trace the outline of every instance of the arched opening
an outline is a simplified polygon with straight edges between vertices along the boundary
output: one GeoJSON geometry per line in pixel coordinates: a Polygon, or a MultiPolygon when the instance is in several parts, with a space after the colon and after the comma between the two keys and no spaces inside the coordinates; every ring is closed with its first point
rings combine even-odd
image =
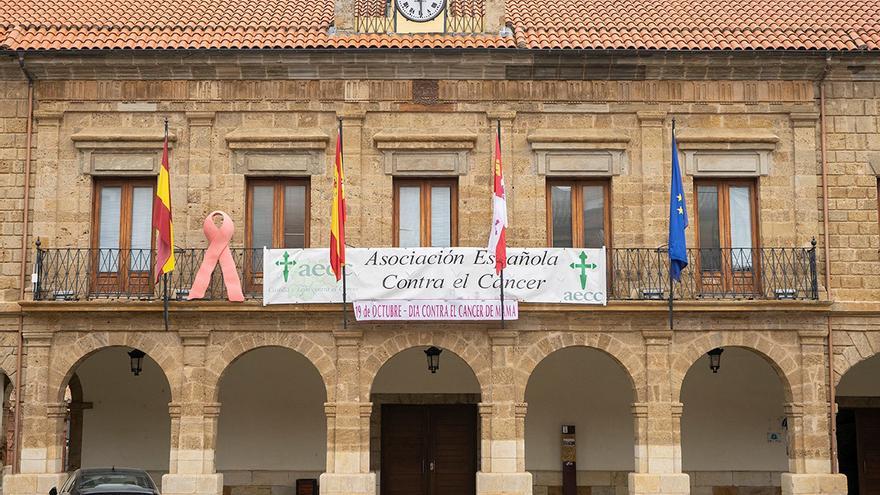
{"type": "Polygon", "coordinates": [[[146,470],[157,482],[168,470],[170,452],[171,428],[169,410],[171,392],[168,380],[161,367],[147,355],[143,357],[140,371],[136,376],[132,371],[132,362],[128,352],[133,349],[125,347],[108,347],[96,351],[81,361],[71,372],[62,392],[68,407],[63,439],[65,469],[104,467],[132,467],[146,470]]]}
{"type": "Polygon", "coordinates": [[[374,379],[371,391],[372,410],[370,447],[371,470],[378,473],[381,495],[467,495],[476,493],[476,474],[479,462],[479,421],[477,408],[481,395],[480,385],[473,371],[465,361],[448,349],[443,349],[439,357],[439,367],[433,374],[429,369],[425,346],[405,350],[390,358],[382,367],[374,379]]]}
{"type": "Polygon", "coordinates": [[[525,469],[533,474],[533,493],[560,493],[563,485],[576,484],[579,493],[627,493],[628,473],[634,470],[635,425],[632,413],[632,405],[635,399],[633,383],[627,370],[605,351],[587,347],[568,347],[554,352],[541,361],[530,375],[525,392],[527,411],[525,422],[525,469]]]}
{"type": "Polygon", "coordinates": [[[838,458],[840,472],[847,476],[849,495],[867,495],[880,492],[880,355],[875,355],[860,362],[848,370],[842,377],[836,391],[836,401],[838,405],[837,424],[838,458]]]}
{"type": "Polygon", "coordinates": [[[781,484],[780,473],[788,470],[788,423],[784,412],[785,386],[778,373],[766,358],[749,349],[725,346],[720,358],[720,367],[715,374],[710,366],[710,355],[705,355],[692,364],[682,383],[681,400],[684,406],[681,421],[682,470],[690,475],[692,493],[716,493],[720,490],[733,495],[760,493],[777,493],[781,484]]]}
{"type": "Polygon", "coordinates": [[[223,474],[225,495],[281,494],[293,495],[297,480],[317,480],[326,467],[327,430],[324,410],[327,394],[324,382],[316,367],[304,356],[290,349],[278,347],[263,347],[245,353],[228,366],[222,375],[219,386],[220,411],[215,455],[217,471],[223,474]]]}
{"type": "MultiPolygon", "coordinates": [[[[11,377],[0,369],[0,385],[2,385],[2,411],[0,411],[0,466],[2,469],[0,476],[11,473],[11,458],[9,449],[13,443],[12,439],[14,434],[13,425],[13,408],[12,404],[15,399],[14,394],[14,384],[11,377]]],[[[2,488],[2,482],[0,482],[0,488],[2,488]]]]}

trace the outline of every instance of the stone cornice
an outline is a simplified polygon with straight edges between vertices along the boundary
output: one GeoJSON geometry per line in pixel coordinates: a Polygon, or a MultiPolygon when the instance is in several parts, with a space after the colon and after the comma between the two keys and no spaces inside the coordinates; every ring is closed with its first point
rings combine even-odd
{"type": "Polygon", "coordinates": [[[230,149],[252,149],[273,148],[279,145],[283,145],[287,148],[324,150],[331,138],[320,129],[304,128],[289,129],[277,128],[241,128],[228,133],[225,137],[230,149]]]}
{"type": "MultiPolygon", "coordinates": [[[[146,147],[157,147],[161,148],[164,141],[164,131],[160,128],[88,128],[71,135],[70,138],[77,148],[93,148],[105,143],[126,143],[131,146],[146,147]]],[[[172,142],[176,141],[176,133],[169,131],[168,140],[172,142]]]]}
{"type": "Polygon", "coordinates": [[[373,139],[378,149],[472,149],[475,145],[477,138],[476,133],[441,133],[431,134],[400,131],[383,131],[374,135],[373,139]]]}

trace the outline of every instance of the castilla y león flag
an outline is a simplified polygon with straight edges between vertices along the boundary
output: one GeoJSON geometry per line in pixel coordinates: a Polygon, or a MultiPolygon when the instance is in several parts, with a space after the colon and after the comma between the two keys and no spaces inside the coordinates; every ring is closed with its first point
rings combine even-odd
{"type": "Polygon", "coordinates": [[[166,128],[166,134],[164,142],[162,159],[157,182],[157,186],[153,204],[152,219],[152,227],[156,234],[156,242],[157,254],[155,270],[156,277],[155,281],[158,282],[161,276],[174,270],[175,266],[174,243],[170,187],[168,140],[166,128]]]}
{"type": "Polygon", "coordinates": [[[506,235],[507,219],[506,196],[502,168],[500,144],[500,128],[496,138],[493,166],[493,217],[488,246],[488,250],[495,254],[495,262],[496,274],[501,272],[506,266],[506,235]]]}
{"type": "Polygon", "coordinates": [[[337,281],[341,279],[345,263],[345,219],[346,213],[344,193],[344,181],[342,147],[342,130],[340,125],[337,142],[334,172],[333,197],[331,216],[330,249],[330,264],[337,281]]]}

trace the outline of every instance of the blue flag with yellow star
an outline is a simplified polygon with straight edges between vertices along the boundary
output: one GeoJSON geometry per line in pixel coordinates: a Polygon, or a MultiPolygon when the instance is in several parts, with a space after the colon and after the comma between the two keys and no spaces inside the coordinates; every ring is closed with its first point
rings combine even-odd
{"type": "Polygon", "coordinates": [[[670,277],[679,282],[681,272],[688,264],[687,250],[685,232],[688,226],[688,218],[678,156],[677,144],[675,136],[675,127],[673,122],[672,137],[672,172],[670,194],[669,229],[668,238],[668,251],[670,263],[670,277]]]}

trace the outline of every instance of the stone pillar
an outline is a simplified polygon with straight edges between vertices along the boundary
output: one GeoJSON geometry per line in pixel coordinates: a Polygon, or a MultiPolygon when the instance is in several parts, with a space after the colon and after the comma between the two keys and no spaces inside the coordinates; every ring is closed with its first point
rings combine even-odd
{"type": "MultiPolygon", "coordinates": [[[[668,204],[667,190],[668,186],[668,180],[658,180],[658,178],[669,177],[669,162],[666,158],[665,151],[667,145],[664,136],[666,112],[656,111],[638,111],[637,115],[641,129],[641,151],[638,163],[634,161],[632,174],[641,177],[642,182],[641,186],[643,199],[641,205],[642,225],[666,225],[668,212],[664,208],[652,208],[648,205],[663,205],[668,204]]],[[[661,238],[659,229],[652,229],[657,231],[657,237],[650,238],[644,237],[638,241],[636,245],[655,246],[666,243],[665,233],[661,238]]]]}
{"type": "Polygon", "coordinates": [[[66,414],[66,404],[61,401],[61,390],[47,390],[50,350],[52,334],[40,332],[26,332],[24,336],[25,354],[25,367],[23,371],[24,387],[21,408],[20,450],[20,473],[4,476],[3,491],[5,495],[44,495],[53,487],[60,486],[66,477],[63,468],[63,441],[64,421],[66,414]]]}
{"type": "Polygon", "coordinates": [[[629,475],[629,493],[633,495],[656,495],[665,494],[686,495],[690,493],[689,475],[681,473],[680,425],[682,404],[673,400],[671,382],[669,360],[669,351],[672,335],[668,330],[656,332],[644,332],[646,348],[646,402],[633,403],[633,411],[636,428],[636,453],[635,472],[629,475]]]}
{"type": "MultiPolygon", "coordinates": [[[[213,210],[215,205],[223,205],[226,198],[212,196],[220,196],[228,193],[212,182],[212,171],[219,176],[226,172],[213,171],[211,160],[213,141],[212,137],[215,112],[186,112],[189,138],[186,143],[187,153],[186,159],[171,158],[172,167],[185,165],[187,174],[177,174],[172,181],[172,194],[173,208],[179,212],[184,211],[188,223],[175,230],[175,242],[180,245],[192,245],[190,233],[196,233],[195,243],[202,242],[202,222],[209,212],[213,210]]],[[[172,152],[182,150],[182,146],[178,146],[172,152]]],[[[242,243],[245,236],[241,235],[242,243]]]]}
{"type": "Polygon", "coordinates": [[[819,113],[791,113],[791,117],[793,136],[793,154],[794,170],[792,174],[793,187],[795,194],[793,206],[795,216],[794,221],[796,240],[796,245],[804,247],[808,246],[812,238],[817,236],[819,231],[819,208],[817,208],[818,194],[818,149],[816,139],[819,113]]]}
{"type": "Polygon", "coordinates": [[[169,473],[162,477],[162,494],[167,495],[221,495],[223,490],[223,475],[215,472],[214,457],[215,443],[220,404],[214,401],[215,391],[207,386],[208,382],[205,371],[205,352],[210,335],[208,331],[180,332],[183,348],[183,383],[178,402],[169,405],[172,424],[171,433],[171,447],[169,473]]]}
{"type": "Polygon", "coordinates": [[[328,396],[329,402],[324,405],[327,416],[327,461],[326,472],[320,476],[320,492],[325,495],[372,495],[376,493],[376,474],[369,471],[369,436],[371,404],[361,402],[360,385],[360,348],[363,334],[359,331],[334,331],[336,343],[336,389],[333,397],[328,396]]]}
{"type": "MultiPolygon", "coordinates": [[[[358,246],[370,244],[371,238],[365,234],[363,226],[375,222],[379,218],[365,218],[382,214],[369,207],[369,202],[360,199],[370,197],[364,187],[376,171],[371,170],[365,170],[364,167],[369,167],[373,164],[362,159],[363,124],[366,113],[358,104],[347,104],[337,112],[337,117],[343,120],[343,145],[345,174],[346,204],[347,210],[346,225],[347,243],[358,246]],[[350,198],[360,198],[357,202],[350,198]]],[[[335,161],[335,139],[331,138],[329,153],[335,161]]],[[[332,169],[326,182],[332,184],[332,169]]]]}
{"type": "Polygon", "coordinates": [[[844,494],[848,491],[845,474],[831,474],[831,461],[829,413],[827,397],[826,346],[826,330],[822,329],[806,329],[799,332],[799,338],[801,346],[801,377],[799,389],[803,402],[786,403],[785,410],[788,423],[789,450],[790,454],[789,472],[781,475],[782,495],[809,495],[844,494]]]}
{"type": "Polygon", "coordinates": [[[488,392],[484,390],[483,402],[479,407],[481,418],[481,465],[477,475],[477,495],[532,495],[532,474],[525,471],[524,452],[524,422],[526,405],[516,401],[516,387],[514,381],[515,372],[513,366],[517,333],[513,331],[495,330],[489,332],[491,344],[492,362],[491,381],[488,392]]]}

